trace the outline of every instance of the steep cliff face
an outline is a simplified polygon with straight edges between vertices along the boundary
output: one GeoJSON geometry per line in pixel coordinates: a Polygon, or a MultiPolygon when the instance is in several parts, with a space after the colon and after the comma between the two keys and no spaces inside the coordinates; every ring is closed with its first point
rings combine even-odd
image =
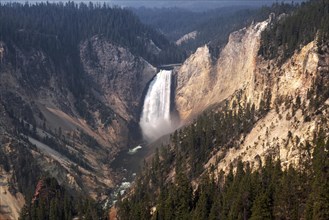
{"type": "Polygon", "coordinates": [[[328,121],[328,100],[318,106],[314,107],[312,90],[316,87],[316,81],[320,78],[325,81],[322,77],[323,73],[328,71],[328,52],[324,56],[318,55],[318,49],[315,42],[311,42],[293,55],[288,61],[281,66],[277,66],[274,61],[265,61],[260,58],[258,61],[258,67],[255,73],[255,81],[254,86],[245,90],[245,94],[249,95],[251,101],[259,104],[258,97],[266,92],[271,95],[271,110],[263,117],[259,119],[249,134],[241,138],[241,143],[238,148],[232,148],[227,151],[220,151],[213,156],[205,167],[209,167],[213,165],[219,170],[223,170],[228,173],[230,163],[235,164],[239,160],[249,163],[254,170],[258,168],[264,162],[266,157],[270,155],[274,158],[281,161],[281,165],[285,169],[292,165],[296,167],[303,163],[309,163],[311,149],[308,143],[312,143],[315,134],[322,128],[326,133],[329,126],[328,121]],[[216,162],[218,157],[225,158],[216,162]]]}
{"type": "Polygon", "coordinates": [[[95,86],[93,89],[95,93],[99,94],[102,100],[118,114],[126,120],[138,120],[140,104],[142,103],[142,95],[147,84],[156,73],[156,68],[155,68],[142,58],[133,56],[127,49],[114,45],[102,38],[96,36],[80,44],[80,54],[83,62],[84,69],[95,86]]]}
{"type": "Polygon", "coordinates": [[[212,67],[212,63],[208,47],[206,46],[200,48],[186,60],[179,70],[177,74],[177,85],[175,95],[175,104],[180,116],[181,120],[185,120],[188,118],[198,114],[203,110],[205,100],[202,99],[209,94],[213,90],[208,87],[212,84],[213,80],[211,77],[212,67]]]}
{"type": "Polygon", "coordinates": [[[183,65],[177,73],[176,106],[181,118],[186,122],[198,115],[206,109],[217,109],[214,106],[225,102],[229,104],[234,112],[233,102],[243,106],[247,103],[253,104],[257,109],[263,108],[264,103],[269,102],[268,111],[259,117],[253,129],[246,135],[240,136],[238,147],[228,146],[214,155],[205,166],[207,168],[215,166],[220,170],[228,171],[231,163],[235,164],[240,159],[251,164],[253,169],[257,169],[266,156],[271,155],[275,158],[281,160],[283,167],[287,167],[291,164],[297,166],[303,161],[309,159],[309,154],[306,149],[307,143],[311,143],[314,133],[321,127],[326,129],[329,125],[327,121],[328,101],[323,104],[314,107],[312,103],[313,96],[308,92],[315,89],[317,80],[324,81],[323,74],[328,68],[328,52],[319,54],[319,49],[315,41],[304,46],[282,65],[275,60],[265,60],[258,54],[261,33],[268,24],[269,20],[259,23],[253,24],[247,28],[232,33],[227,44],[221,53],[217,61],[211,62],[209,51],[206,46],[198,49],[183,65]]]}
{"type": "MultiPolygon", "coordinates": [[[[86,192],[93,197],[103,199],[105,190],[114,186],[115,177],[109,165],[118,151],[129,147],[129,143],[136,141],[140,138],[138,128],[139,113],[143,94],[147,84],[156,73],[156,69],[143,59],[130,53],[128,49],[116,45],[107,40],[96,36],[79,44],[80,53],[77,58],[82,65],[80,79],[74,79],[69,70],[74,71],[70,58],[67,58],[67,64],[57,65],[52,56],[39,49],[27,50],[12,44],[8,46],[5,42],[1,42],[0,53],[1,62],[0,75],[0,143],[8,150],[0,149],[0,155],[9,158],[9,164],[11,164],[15,155],[8,152],[15,152],[18,144],[28,151],[43,172],[48,172],[62,184],[74,190],[86,192]],[[79,87],[81,94],[73,94],[70,87],[79,87]]],[[[20,205],[13,213],[16,215],[24,202],[20,196],[16,198],[20,199],[11,203],[20,205]]],[[[21,187],[15,178],[9,178],[9,184],[15,188],[21,187]]],[[[15,198],[15,192],[11,197],[11,189],[6,198],[15,198]]],[[[7,172],[1,172],[1,176],[7,176],[7,172]]],[[[8,171],[10,176],[17,171],[8,171]]],[[[32,182],[36,180],[28,180],[32,182]]]]}
{"type": "Polygon", "coordinates": [[[200,48],[188,59],[184,63],[177,74],[176,103],[177,109],[183,121],[190,119],[199,114],[204,110],[214,104],[222,101],[233,95],[237,90],[242,89],[252,82],[253,73],[256,68],[256,61],[261,31],[266,27],[268,20],[260,23],[255,24],[231,34],[228,42],[222,51],[218,60],[212,62],[208,47],[206,46],[200,48]]]}
{"type": "MultiPolygon", "coordinates": [[[[310,155],[307,143],[311,143],[314,137],[314,132],[318,132],[319,128],[325,129],[329,126],[328,121],[328,107],[327,102],[319,106],[312,110],[312,104],[308,96],[313,96],[308,94],[315,86],[316,78],[323,74],[323,70],[328,70],[328,62],[318,54],[318,49],[315,42],[311,42],[293,55],[287,62],[280,66],[273,61],[265,61],[260,58],[258,60],[254,78],[254,84],[245,90],[246,95],[254,104],[259,104],[260,95],[266,92],[271,95],[270,99],[272,103],[270,111],[256,123],[250,133],[241,139],[241,146],[237,149],[230,149],[227,153],[219,152],[216,156],[223,155],[225,159],[218,163],[218,169],[229,170],[229,164],[240,159],[245,162],[249,162],[254,170],[260,166],[260,161],[265,161],[266,156],[271,155],[280,160],[285,169],[290,165],[298,166],[300,163],[308,160],[310,155]]],[[[214,157],[210,161],[208,165],[214,162],[214,157]]]]}

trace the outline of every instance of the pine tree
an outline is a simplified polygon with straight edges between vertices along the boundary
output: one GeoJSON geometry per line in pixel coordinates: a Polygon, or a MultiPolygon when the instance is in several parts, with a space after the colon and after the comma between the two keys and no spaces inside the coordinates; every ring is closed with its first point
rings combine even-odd
{"type": "Polygon", "coordinates": [[[220,218],[220,198],[215,194],[214,198],[214,202],[212,204],[208,219],[211,220],[219,220],[220,218]]]}
{"type": "Polygon", "coordinates": [[[250,220],[265,220],[272,219],[271,208],[270,200],[269,196],[267,192],[261,192],[256,198],[253,205],[252,210],[252,214],[250,220]]]}
{"type": "Polygon", "coordinates": [[[49,220],[57,220],[57,208],[55,204],[55,200],[53,199],[50,203],[49,216],[49,220]]]}
{"type": "Polygon", "coordinates": [[[324,131],[321,130],[316,141],[313,155],[313,159],[312,163],[313,165],[314,179],[312,185],[312,192],[309,197],[307,210],[306,216],[310,219],[317,219],[321,220],[324,219],[329,219],[329,168],[328,170],[329,164],[329,141],[325,142],[324,131]]]}
{"type": "Polygon", "coordinates": [[[188,220],[189,218],[190,207],[192,203],[192,187],[190,184],[190,182],[187,177],[184,173],[181,172],[176,174],[177,181],[177,193],[178,199],[176,209],[176,218],[179,219],[184,219],[188,220]]]}

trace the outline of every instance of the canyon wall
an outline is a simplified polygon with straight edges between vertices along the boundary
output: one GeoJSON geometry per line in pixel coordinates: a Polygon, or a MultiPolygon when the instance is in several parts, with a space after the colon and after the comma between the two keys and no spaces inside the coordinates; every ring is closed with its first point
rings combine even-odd
{"type": "Polygon", "coordinates": [[[260,166],[261,161],[265,162],[265,157],[269,155],[281,160],[283,167],[287,168],[291,164],[297,166],[303,161],[310,158],[305,146],[313,140],[313,134],[320,127],[328,127],[328,100],[315,110],[318,114],[310,113],[312,108],[308,92],[316,87],[315,81],[328,71],[328,52],[324,47],[324,53],[320,55],[316,40],[311,42],[304,46],[282,64],[275,59],[271,60],[266,60],[258,54],[262,32],[271,21],[270,20],[252,24],[248,27],[232,33],[229,38],[227,45],[222,50],[218,59],[212,57],[207,46],[201,47],[185,61],[181,68],[176,73],[177,82],[175,102],[182,124],[191,123],[193,119],[207,110],[216,110],[226,102],[235,113],[233,102],[243,107],[248,102],[257,109],[261,108],[262,102],[268,100],[269,104],[268,112],[259,117],[252,130],[246,135],[242,135],[236,147],[228,146],[214,154],[205,166],[207,168],[214,166],[219,170],[228,171],[231,163],[235,164],[240,159],[251,164],[252,168],[255,169],[260,166]]]}

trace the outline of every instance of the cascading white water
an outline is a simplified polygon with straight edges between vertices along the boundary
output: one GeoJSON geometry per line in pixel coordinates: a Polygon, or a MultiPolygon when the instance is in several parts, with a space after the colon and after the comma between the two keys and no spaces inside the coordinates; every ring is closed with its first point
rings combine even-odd
{"type": "Polygon", "coordinates": [[[160,70],[160,71],[151,82],[145,98],[143,107],[142,114],[140,121],[140,125],[145,139],[149,141],[153,141],[162,136],[171,132],[173,129],[172,123],[170,115],[170,107],[171,87],[171,83],[172,71],[164,70],[160,70]]]}

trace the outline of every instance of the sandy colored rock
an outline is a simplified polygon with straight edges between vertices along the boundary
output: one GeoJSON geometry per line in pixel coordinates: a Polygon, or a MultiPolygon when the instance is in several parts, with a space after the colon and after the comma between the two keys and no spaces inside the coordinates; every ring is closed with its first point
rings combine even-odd
{"type": "Polygon", "coordinates": [[[181,119],[184,121],[191,119],[213,104],[218,103],[229,97],[238,90],[246,87],[253,82],[254,72],[256,68],[256,62],[261,32],[266,26],[269,21],[264,21],[232,33],[227,44],[223,49],[217,61],[212,61],[208,46],[201,47],[187,59],[177,73],[177,82],[175,103],[181,119]]]}

